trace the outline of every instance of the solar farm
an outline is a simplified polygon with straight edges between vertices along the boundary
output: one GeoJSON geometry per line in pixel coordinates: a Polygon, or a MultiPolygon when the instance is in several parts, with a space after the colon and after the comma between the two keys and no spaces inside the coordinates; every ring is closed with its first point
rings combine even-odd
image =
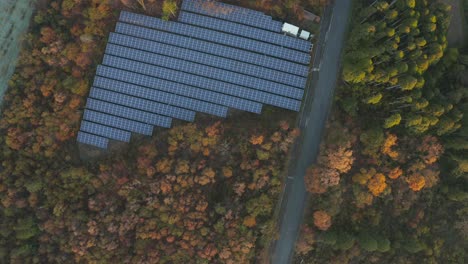
{"type": "Polygon", "coordinates": [[[131,133],[152,136],[154,127],[171,128],[172,119],[194,122],[197,112],[225,118],[230,108],[260,114],[264,104],[299,112],[306,83],[312,45],[310,41],[287,35],[282,32],[282,23],[260,12],[221,3],[211,2],[223,12],[205,8],[198,0],[184,0],[177,21],[164,21],[158,18],[122,11],[114,32],[110,33],[102,64],[97,67],[96,75],[88,97],[77,141],[84,144],[106,149],[110,139],[130,143],[131,133]]]}

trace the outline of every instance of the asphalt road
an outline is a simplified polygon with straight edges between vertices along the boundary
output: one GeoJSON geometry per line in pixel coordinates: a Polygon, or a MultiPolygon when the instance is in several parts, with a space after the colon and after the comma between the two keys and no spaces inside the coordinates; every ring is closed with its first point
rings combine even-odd
{"type": "Polygon", "coordinates": [[[299,126],[302,132],[301,137],[298,141],[297,158],[292,157],[291,168],[291,173],[287,180],[281,204],[279,239],[272,245],[271,264],[285,264],[290,263],[294,254],[294,248],[303,216],[305,203],[307,195],[304,184],[304,177],[306,170],[315,160],[319,150],[321,138],[332,103],[333,96],[340,67],[340,56],[344,41],[351,9],[351,0],[336,0],[335,6],[327,7],[324,14],[320,31],[320,38],[316,43],[316,56],[312,68],[319,68],[318,72],[313,70],[306,91],[304,106],[300,114],[299,126]]]}

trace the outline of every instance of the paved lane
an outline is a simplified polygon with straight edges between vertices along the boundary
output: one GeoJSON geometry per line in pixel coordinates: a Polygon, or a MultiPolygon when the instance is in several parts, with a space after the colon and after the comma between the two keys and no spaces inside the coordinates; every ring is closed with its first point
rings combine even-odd
{"type": "Polygon", "coordinates": [[[304,207],[307,195],[304,184],[304,177],[306,169],[316,158],[318,151],[322,133],[332,104],[332,100],[339,72],[340,56],[344,41],[351,9],[351,0],[336,0],[335,5],[326,9],[323,17],[320,38],[317,44],[317,58],[314,62],[313,68],[320,68],[320,70],[312,72],[311,80],[308,84],[304,106],[300,114],[300,126],[302,133],[299,144],[297,159],[293,157],[291,173],[287,180],[281,205],[279,238],[272,247],[271,264],[286,264],[291,262],[293,255],[295,243],[298,236],[299,228],[302,221],[304,207]]]}

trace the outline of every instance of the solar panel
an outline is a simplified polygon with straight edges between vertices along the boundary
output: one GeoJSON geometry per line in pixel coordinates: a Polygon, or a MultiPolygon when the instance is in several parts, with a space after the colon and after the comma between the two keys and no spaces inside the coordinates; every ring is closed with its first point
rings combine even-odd
{"type": "MultiPolygon", "coordinates": [[[[286,96],[292,97],[297,94],[302,97],[303,90],[297,88],[245,75],[216,68],[169,57],[138,50],[110,44],[106,50],[107,54],[118,56],[142,62],[175,70],[179,72],[184,72],[206,77],[247,87],[286,96]]],[[[153,69],[159,72],[158,68],[151,68],[154,66],[146,66],[146,69],[153,69]]],[[[105,56],[103,64],[106,64],[109,58],[105,56]]],[[[127,62],[133,66],[133,62],[127,62]]]]}
{"type": "Polygon", "coordinates": [[[117,92],[135,96],[180,107],[191,110],[214,115],[222,117],[226,117],[227,113],[227,107],[185,97],[157,90],[145,88],[140,86],[100,77],[96,77],[94,84],[95,87],[103,88],[117,92]]]}
{"type": "Polygon", "coordinates": [[[111,33],[109,39],[109,43],[113,43],[132,48],[144,50],[150,52],[168,56],[211,66],[247,75],[253,75],[254,72],[257,77],[272,81],[289,85],[299,88],[304,88],[306,83],[306,78],[291,74],[281,71],[255,65],[228,58],[226,58],[205,53],[159,42],[152,41],[116,33],[111,33]]]}
{"type": "Polygon", "coordinates": [[[130,142],[131,134],[130,132],[118,129],[103,125],[86,121],[87,120],[82,120],[80,130],[86,132],[104,137],[117,140],[126,142],[130,142]]]}
{"type": "Polygon", "coordinates": [[[116,26],[116,32],[127,35],[145,39],[152,40],[176,46],[207,53],[222,57],[229,58],[260,66],[306,77],[308,74],[308,67],[304,65],[291,62],[257,53],[234,48],[206,41],[164,32],[119,22],[116,26]]]}
{"type": "Polygon", "coordinates": [[[224,32],[262,41],[281,46],[309,53],[311,49],[311,42],[298,38],[292,37],[282,34],[275,34],[269,31],[264,30],[245,25],[238,24],[236,23],[215,18],[182,11],[179,14],[178,21],[190,24],[224,32]]]}
{"type": "Polygon", "coordinates": [[[132,132],[152,136],[153,126],[170,127],[173,118],[189,121],[195,120],[195,111],[223,117],[227,117],[228,107],[260,114],[263,103],[296,111],[300,109],[310,58],[309,51],[311,43],[279,34],[282,23],[274,20],[260,12],[218,3],[212,3],[228,13],[211,13],[196,5],[195,1],[185,0],[182,11],[179,16],[180,22],[170,22],[151,17],[122,11],[116,27],[117,33],[111,33],[102,64],[97,67],[96,76],[90,91],[77,140],[78,142],[101,148],[107,148],[109,139],[130,142],[132,132]]]}
{"type": "Polygon", "coordinates": [[[148,135],[151,136],[153,131],[153,126],[145,124],[131,120],[102,113],[86,109],[84,112],[83,119],[104,125],[121,129],[137,133],[144,135],[148,135]]]}
{"type": "Polygon", "coordinates": [[[120,21],[131,23],[156,29],[205,40],[225,45],[260,53],[304,64],[308,64],[311,56],[302,52],[262,42],[228,34],[185,24],[169,21],[164,21],[160,19],[143,15],[122,11],[120,15],[120,21]]]}
{"type": "Polygon", "coordinates": [[[281,32],[282,24],[281,22],[272,20],[271,17],[267,16],[260,12],[239,7],[218,2],[210,1],[202,1],[204,2],[210,2],[209,9],[201,4],[201,1],[184,0],[182,3],[182,10],[185,10],[197,13],[219,18],[256,27],[268,30],[275,32],[281,32]]]}
{"type": "Polygon", "coordinates": [[[94,87],[90,92],[90,97],[101,100],[113,103],[146,111],[179,119],[191,122],[195,117],[195,112],[188,110],[148,100],[119,93],[94,87]]]}
{"type": "MultiPolygon", "coordinates": [[[[86,105],[86,108],[89,109],[109,114],[149,124],[162,127],[170,128],[171,126],[172,119],[168,117],[155,114],[131,108],[102,101],[91,98],[88,98],[86,105]]],[[[102,77],[96,77],[97,79],[102,77]]]]}
{"type": "MultiPolygon", "coordinates": [[[[150,76],[162,78],[183,83],[190,85],[194,85],[201,87],[215,86],[221,88],[226,93],[231,90],[249,89],[234,84],[216,80],[201,76],[169,69],[162,67],[151,65],[130,60],[109,55],[105,55],[102,64],[122,69],[136,72],[148,75],[150,76]]],[[[266,92],[274,92],[281,95],[297,99],[301,99],[303,94],[303,90],[295,88],[281,90],[276,88],[262,87],[266,92]]]]}
{"type": "Polygon", "coordinates": [[[85,144],[94,146],[99,148],[106,149],[107,149],[109,139],[99,136],[87,133],[82,131],[78,131],[77,138],[77,142],[85,144]]]}
{"type": "Polygon", "coordinates": [[[207,95],[206,100],[215,100],[219,102],[219,104],[224,105],[241,110],[257,113],[261,113],[261,104],[255,103],[258,102],[296,111],[300,110],[300,101],[256,90],[247,89],[239,86],[239,89],[225,90],[216,86],[205,86],[210,90],[219,92],[221,93],[200,93],[201,89],[193,91],[189,90],[191,86],[186,86],[172,82],[168,82],[160,79],[116,69],[99,65],[96,73],[101,76],[129,82],[152,88],[156,88],[169,87],[169,86],[160,85],[162,81],[169,85],[173,84],[174,91],[190,93],[188,96],[200,96],[207,95]],[[224,92],[241,98],[232,97],[222,94],[224,92]],[[185,91],[182,87],[189,87],[185,91]]]}
{"type": "MultiPolygon", "coordinates": [[[[96,74],[105,77],[128,82],[153,89],[157,89],[173,93],[214,103],[254,113],[260,113],[262,108],[262,104],[220,93],[202,89],[195,87],[183,84],[162,79],[155,78],[135,73],[100,65],[99,64],[96,74]]],[[[213,90],[221,90],[214,87],[213,90]]]]}

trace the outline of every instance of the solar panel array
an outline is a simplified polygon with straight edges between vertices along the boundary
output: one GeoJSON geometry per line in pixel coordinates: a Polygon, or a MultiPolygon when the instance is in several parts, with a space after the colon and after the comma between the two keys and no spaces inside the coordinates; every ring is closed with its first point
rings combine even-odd
{"type": "Polygon", "coordinates": [[[178,21],[166,21],[156,18],[122,11],[114,33],[110,34],[102,64],[97,67],[96,76],[87,101],[77,141],[103,149],[107,149],[110,139],[129,143],[132,133],[152,135],[154,127],[170,128],[174,118],[185,121],[194,121],[196,112],[222,117],[226,117],[230,108],[260,114],[264,103],[295,111],[300,110],[310,59],[309,52],[313,46],[310,42],[281,34],[282,23],[260,12],[207,0],[184,0],[178,21]]]}
{"type": "Polygon", "coordinates": [[[196,13],[202,14],[243,24],[275,32],[280,32],[282,27],[282,23],[278,21],[274,21],[271,17],[266,15],[261,12],[230,5],[217,2],[213,1],[193,0],[184,0],[182,4],[182,10],[190,11],[196,13]]]}
{"type": "Polygon", "coordinates": [[[145,39],[153,41],[160,42],[188,49],[215,55],[217,56],[244,62],[287,73],[291,75],[298,75],[304,77],[306,77],[308,73],[308,68],[306,65],[294,63],[284,60],[249,51],[238,49],[231,47],[218,44],[203,40],[169,33],[123,23],[117,23],[116,32],[141,39],[145,39]]]}
{"type": "Polygon", "coordinates": [[[122,11],[120,14],[120,21],[129,23],[133,23],[137,25],[191,37],[196,38],[202,38],[208,41],[241,49],[252,51],[270,56],[277,57],[281,59],[289,60],[297,63],[308,64],[310,60],[310,54],[295,50],[294,50],[271,44],[262,41],[245,38],[218,31],[211,30],[199,27],[172,21],[166,21],[153,17],[122,11]]]}
{"type": "Polygon", "coordinates": [[[253,39],[256,39],[261,41],[307,52],[310,51],[311,46],[311,42],[305,42],[298,38],[292,38],[288,36],[279,34],[271,34],[271,32],[256,28],[224,20],[206,16],[183,11],[179,13],[178,21],[193,25],[221,31],[253,39]]]}

